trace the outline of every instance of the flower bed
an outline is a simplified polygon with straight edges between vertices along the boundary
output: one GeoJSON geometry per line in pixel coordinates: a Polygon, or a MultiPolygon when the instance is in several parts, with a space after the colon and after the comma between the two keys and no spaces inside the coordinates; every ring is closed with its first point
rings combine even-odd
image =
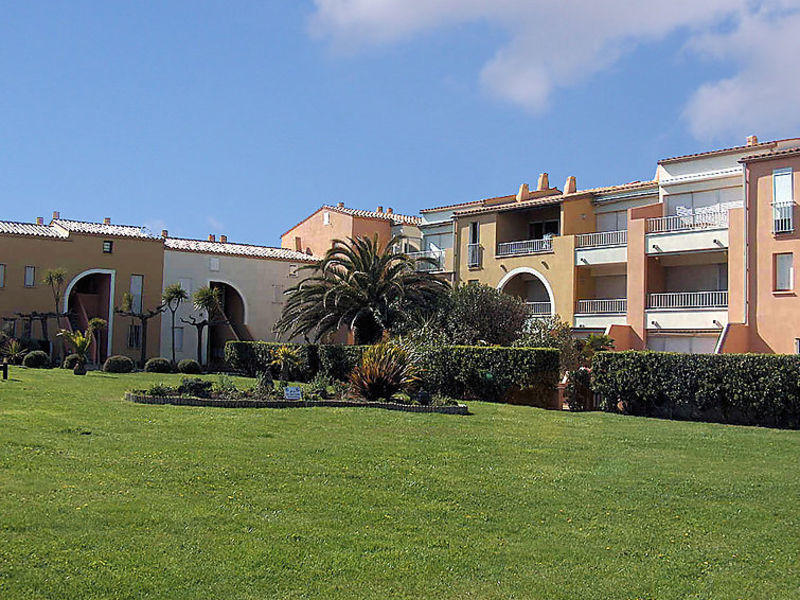
{"type": "Polygon", "coordinates": [[[464,415],[468,414],[468,408],[465,404],[446,405],[440,406],[404,404],[391,402],[376,402],[341,400],[301,400],[297,401],[281,400],[202,398],[189,396],[153,396],[140,392],[126,392],[125,399],[132,402],[144,404],[232,408],[250,408],[335,407],[368,407],[407,412],[426,413],[455,414],[464,415]]]}

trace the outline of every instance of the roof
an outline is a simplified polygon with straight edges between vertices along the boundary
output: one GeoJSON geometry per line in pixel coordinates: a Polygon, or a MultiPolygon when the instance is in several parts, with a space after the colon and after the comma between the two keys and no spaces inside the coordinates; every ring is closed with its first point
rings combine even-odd
{"type": "Polygon", "coordinates": [[[259,258],[294,261],[315,262],[321,259],[297,251],[288,249],[228,242],[208,241],[192,239],[168,237],[164,239],[165,248],[172,250],[212,254],[220,254],[259,258]]]}
{"type": "Polygon", "coordinates": [[[390,220],[394,225],[406,224],[417,225],[422,221],[421,217],[401,214],[392,212],[381,212],[364,210],[337,206],[323,205],[322,209],[330,210],[336,212],[362,218],[369,218],[373,219],[390,220]]]}
{"type": "Polygon", "coordinates": [[[97,223],[62,219],[53,219],[51,224],[61,228],[66,231],[84,234],[123,237],[129,237],[149,239],[156,239],[144,227],[124,225],[97,223]]]}
{"type": "Polygon", "coordinates": [[[0,221],[0,233],[6,234],[41,237],[58,238],[64,239],[69,235],[65,232],[49,225],[41,225],[33,223],[28,223],[9,221],[0,221]]]}
{"type": "Polygon", "coordinates": [[[475,200],[471,201],[453,204],[423,209],[420,210],[420,213],[435,212],[450,209],[454,209],[476,205],[481,204],[485,200],[475,200]]]}
{"type": "MultiPolygon", "coordinates": [[[[565,196],[559,193],[547,196],[539,197],[523,201],[516,201],[503,203],[493,204],[486,206],[482,205],[475,208],[454,212],[454,216],[461,216],[494,212],[498,212],[510,210],[542,206],[556,205],[561,203],[565,196]]],[[[507,197],[502,197],[496,198],[497,200],[507,198],[510,200],[517,197],[512,195],[507,197]]]]}
{"type": "Polygon", "coordinates": [[[800,147],[785,149],[762,154],[745,156],[739,160],[740,163],[751,162],[763,160],[768,160],[788,156],[796,155],[800,154],[800,147]]]}
{"type": "Polygon", "coordinates": [[[658,164],[681,161],[696,158],[740,152],[750,149],[769,148],[775,147],[778,143],[778,141],[770,141],[749,145],[737,146],[698,153],[672,157],[663,159],[658,161],[658,164]]]}

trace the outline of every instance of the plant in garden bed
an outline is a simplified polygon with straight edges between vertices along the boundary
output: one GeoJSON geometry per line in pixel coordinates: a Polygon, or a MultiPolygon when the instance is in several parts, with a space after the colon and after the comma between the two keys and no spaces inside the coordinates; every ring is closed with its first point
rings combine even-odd
{"type": "Polygon", "coordinates": [[[78,359],[73,369],[73,373],[77,375],[86,375],[86,370],[85,366],[88,359],[88,353],[93,340],[91,329],[84,332],[76,331],[61,330],[58,335],[64,338],[73,349],[76,356],[77,354],[78,359]]]}
{"type": "Polygon", "coordinates": [[[2,349],[2,354],[7,361],[11,364],[17,365],[21,364],[27,352],[27,350],[19,340],[11,338],[5,343],[2,349]]]}
{"type": "Polygon", "coordinates": [[[279,369],[280,379],[284,383],[288,380],[291,369],[300,365],[300,354],[298,348],[287,345],[282,345],[276,349],[273,356],[272,365],[279,369]]]}
{"type": "Polygon", "coordinates": [[[365,349],[363,354],[361,364],[356,367],[351,374],[349,380],[351,388],[355,395],[369,401],[390,400],[398,392],[411,390],[419,380],[419,371],[412,361],[409,351],[399,344],[389,341],[385,341],[365,349]]]}

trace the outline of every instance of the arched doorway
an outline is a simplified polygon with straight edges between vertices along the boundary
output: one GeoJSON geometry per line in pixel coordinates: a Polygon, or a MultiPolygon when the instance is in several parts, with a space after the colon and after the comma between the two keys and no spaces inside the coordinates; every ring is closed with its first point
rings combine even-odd
{"type": "Polygon", "coordinates": [[[520,267],[506,274],[496,288],[505,293],[521,298],[528,306],[529,312],[532,317],[555,316],[555,304],[552,289],[549,283],[543,275],[531,267],[520,267]]]}
{"type": "Polygon", "coordinates": [[[92,318],[102,318],[107,324],[106,330],[97,333],[91,347],[89,355],[92,362],[101,363],[108,357],[112,348],[113,319],[114,315],[114,287],[115,271],[106,269],[94,269],[85,271],[73,278],[66,288],[64,296],[64,308],[72,330],[86,331],[92,318]]]}
{"type": "Polygon", "coordinates": [[[209,336],[210,362],[224,360],[225,343],[233,340],[248,341],[253,339],[246,324],[247,308],[244,298],[237,289],[227,282],[215,281],[210,281],[209,286],[213,289],[220,289],[221,305],[224,314],[214,318],[215,324],[209,327],[209,336]]]}

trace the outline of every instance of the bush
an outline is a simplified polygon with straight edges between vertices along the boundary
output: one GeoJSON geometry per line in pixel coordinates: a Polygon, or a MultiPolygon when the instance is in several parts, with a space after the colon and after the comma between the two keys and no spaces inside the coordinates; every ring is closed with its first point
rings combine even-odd
{"type": "Polygon", "coordinates": [[[565,392],[565,400],[567,405],[571,411],[580,411],[590,409],[592,399],[591,380],[591,370],[582,367],[568,373],[568,377],[565,392]]]}
{"type": "Polygon", "coordinates": [[[346,381],[353,370],[361,361],[363,353],[368,346],[336,345],[324,345],[318,347],[319,363],[319,371],[324,375],[339,381],[346,381]]]}
{"type": "Polygon", "coordinates": [[[313,394],[325,398],[328,396],[328,389],[333,386],[335,380],[331,377],[322,373],[318,373],[305,387],[305,389],[308,394],[313,394]]]}
{"type": "Polygon", "coordinates": [[[126,356],[120,355],[115,355],[107,358],[103,366],[103,371],[110,373],[129,373],[133,371],[135,367],[133,360],[126,356]]]}
{"type": "Polygon", "coordinates": [[[168,359],[161,357],[156,357],[148,360],[145,364],[145,371],[155,373],[168,373],[172,372],[172,364],[168,359]]]}
{"type": "Polygon", "coordinates": [[[36,350],[26,354],[22,362],[23,366],[30,368],[50,368],[50,359],[47,353],[40,350],[36,350]]]}
{"type": "Polygon", "coordinates": [[[80,360],[80,356],[77,354],[68,354],[65,358],[62,364],[62,368],[66,369],[73,370],[80,360]]]}
{"type": "Polygon", "coordinates": [[[227,364],[232,370],[241,372],[251,377],[266,370],[270,370],[274,378],[279,377],[279,365],[273,364],[278,348],[289,346],[298,349],[298,364],[289,369],[288,379],[295,381],[307,381],[313,378],[319,370],[319,357],[316,345],[306,344],[286,344],[271,342],[230,341],[225,344],[225,359],[227,364]]]}
{"type": "Polygon", "coordinates": [[[158,397],[165,397],[177,395],[179,393],[175,387],[159,383],[153,385],[146,391],[147,395],[158,397]]]}
{"type": "Polygon", "coordinates": [[[186,374],[198,374],[202,373],[202,369],[200,365],[196,360],[192,359],[184,359],[179,361],[177,367],[179,372],[186,374]]]}
{"type": "Polygon", "coordinates": [[[395,343],[389,342],[385,342],[369,347],[363,352],[361,364],[356,366],[350,375],[349,381],[354,393],[369,401],[376,401],[382,399],[389,400],[398,392],[407,390],[418,381],[418,368],[412,363],[412,358],[407,349],[395,343]]]}
{"type": "Polygon", "coordinates": [[[663,418],[796,428],[800,428],[800,356],[743,354],[739,355],[699,355],[649,352],[601,352],[594,357],[592,365],[592,389],[600,395],[602,409],[609,411],[663,418]]]}
{"type": "Polygon", "coordinates": [[[212,390],[213,384],[212,382],[198,378],[183,378],[177,389],[178,394],[201,398],[210,398],[212,390]]]}
{"type": "Polygon", "coordinates": [[[558,379],[559,353],[556,349],[468,346],[447,346],[421,349],[420,364],[422,372],[422,388],[432,393],[457,398],[469,398],[493,401],[510,401],[515,393],[523,391],[546,400],[548,404],[558,379]]]}

